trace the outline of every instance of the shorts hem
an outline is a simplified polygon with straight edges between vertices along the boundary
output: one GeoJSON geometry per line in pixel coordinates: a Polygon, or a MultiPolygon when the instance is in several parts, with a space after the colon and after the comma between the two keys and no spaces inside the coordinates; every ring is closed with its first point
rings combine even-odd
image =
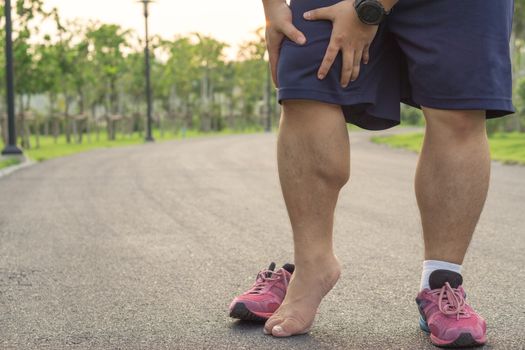
{"type": "Polygon", "coordinates": [[[406,99],[401,102],[419,108],[422,106],[438,109],[463,110],[486,110],[486,118],[495,118],[504,116],[515,113],[515,109],[512,102],[512,99],[488,97],[477,97],[473,98],[463,97],[441,98],[434,98],[418,94],[413,96],[413,99],[406,99]]]}
{"type": "Polygon", "coordinates": [[[315,100],[328,103],[340,105],[347,105],[362,103],[372,103],[372,101],[362,101],[362,97],[361,93],[352,92],[350,96],[345,96],[338,93],[327,91],[307,89],[287,88],[278,88],[278,100],[280,104],[282,100],[295,99],[308,99],[315,100]],[[342,100],[345,100],[345,103],[342,103],[342,100]]]}
{"type": "Polygon", "coordinates": [[[354,91],[350,92],[348,96],[333,92],[307,89],[287,88],[278,88],[278,101],[281,105],[283,100],[312,100],[341,106],[346,122],[356,125],[367,130],[384,130],[396,126],[400,124],[400,117],[398,112],[397,119],[385,116],[377,115],[366,112],[366,108],[375,104],[374,100],[363,98],[362,94],[354,91]]]}

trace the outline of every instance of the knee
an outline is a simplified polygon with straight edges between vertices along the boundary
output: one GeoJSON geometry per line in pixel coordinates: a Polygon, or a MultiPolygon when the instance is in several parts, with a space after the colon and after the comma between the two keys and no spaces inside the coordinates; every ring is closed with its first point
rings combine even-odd
{"type": "Polygon", "coordinates": [[[283,114],[281,119],[280,140],[283,152],[286,148],[285,145],[291,146],[289,150],[297,153],[297,157],[301,158],[299,169],[294,169],[301,175],[309,178],[314,175],[316,181],[320,181],[321,185],[327,188],[337,190],[341,188],[348,182],[350,175],[350,159],[347,127],[340,106],[305,100],[286,100],[283,104],[283,114]]]}
{"type": "Polygon", "coordinates": [[[486,120],[484,111],[456,110],[437,110],[424,108],[427,127],[427,131],[435,133],[439,133],[451,140],[463,141],[474,137],[478,137],[486,134],[486,120]]]}

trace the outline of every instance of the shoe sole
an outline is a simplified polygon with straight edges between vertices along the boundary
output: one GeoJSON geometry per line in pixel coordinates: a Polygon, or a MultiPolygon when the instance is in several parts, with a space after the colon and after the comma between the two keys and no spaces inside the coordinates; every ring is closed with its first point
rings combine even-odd
{"type": "Polygon", "coordinates": [[[430,335],[431,341],[433,345],[443,348],[455,348],[476,347],[483,346],[486,342],[485,340],[482,341],[474,339],[470,333],[461,333],[460,336],[453,341],[448,343],[437,338],[432,335],[429,328],[427,323],[420,317],[419,321],[419,325],[422,331],[430,335]]]}
{"type": "Polygon", "coordinates": [[[256,322],[266,322],[268,318],[262,317],[252,312],[248,309],[244,303],[240,302],[235,304],[233,308],[230,311],[229,317],[230,315],[230,317],[242,320],[256,322]]]}

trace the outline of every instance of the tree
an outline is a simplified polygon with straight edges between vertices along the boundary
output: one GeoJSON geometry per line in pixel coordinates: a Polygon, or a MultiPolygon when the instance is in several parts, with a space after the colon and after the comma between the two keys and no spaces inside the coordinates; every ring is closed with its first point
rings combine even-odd
{"type": "MultiPolygon", "coordinates": [[[[7,142],[7,122],[6,118],[5,95],[5,62],[5,31],[2,29],[0,32],[0,138],[5,145],[7,142]]],[[[5,27],[5,16],[3,3],[0,3],[0,29],[5,27]]]]}
{"type": "MultiPolygon", "coordinates": [[[[266,47],[263,28],[259,28],[255,33],[255,39],[246,42],[240,46],[237,61],[234,63],[235,67],[235,83],[242,93],[241,95],[236,97],[235,103],[241,108],[242,114],[245,117],[244,124],[251,125],[259,125],[262,123],[258,119],[260,113],[258,109],[265,99],[265,94],[268,90],[267,85],[268,64],[265,58],[266,47]]],[[[270,103],[277,103],[274,99],[270,103]]],[[[273,96],[267,96],[266,98],[273,98],[273,96]]]]}
{"type": "Polygon", "coordinates": [[[200,60],[196,53],[197,47],[192,41],[192,37],[179,37],[172,41],[166,40],[162,42],[162,48],[167,54],[168,58],[161,75],[160,85],[156,91],[166,99],[165,108],[168,114],[171,118],[175,118],[177,114],[180,116],[182,127],[192,127],[191,111],[193,107],[195,89],[198,85],[200,65],[200,60]]]}
{"type": "MultiPolygon", "coordinates": [[[[59,53],[56,46],[51,42],[51,38],[45,35],[43,43],[36,45],[34,58],[35,62],[34,74],[38,76],[37,84],[34,92],[45,94],[47,94],[49,103],[48,115],[46,125],[51,122],[52,124],[53,135],[56,143],[60,132],[60,119],[56,112],[57,110],[57,102],[60,91],[61,91],[60,86],[61,74],[59,62],[59,53]]],[[[49,126],[46,126],[46,130],[48,130],[49,126]]]]}
{"type": "Polygon", "coordinates": [[[13,18],[13,35],[14,77],[15,91],[18,101],[19,126],[18,130],[21,137],[21,145],[26,148],[30,148],[29,127],[26,122],[26,109],[29,109],[31,96],[37,92],[38,82],[39,77],[35,72],[34,48],[30,43],[31,37],[39,33],[39,29],[41,25],[51,14],[43,9],[44,0],[17,0],[15,4],[15,14],[13,18]],[[24,96],[26,99],[24,103],[24,96]]]}
{"type": "Polygon", "coordinates": [[[131,31],[122,29],[119,25],[102,24],[94,29],[88,31],[86,36],[94,49],[92,56],[93,64],[96,70],[96,80],[99,84],[98,89],[99,93],[97,101],[105,106],[106,118],[109,139],[114,140],[116,136],[116,121],[110,118],[118,113],[119,103],[118,105],[119,93],[117,86],[118,80],[124,64],[124,49],[129,48],[128,37],[131,31]]]}
{"type": "Polygon", "coordinates": [[[223,52],[227,45],[211,37],[195,33],[194,35],[197,40],[194,53],[199,68],[200,80],[200,106],[199,110],[200,124],[201,131],[209,131],[216,128],[216,121],[212,117],[214,106],[214,96],[215,88],[214,84],[218,79],[220,73],[224,68],[224,56],[223,52]]]}

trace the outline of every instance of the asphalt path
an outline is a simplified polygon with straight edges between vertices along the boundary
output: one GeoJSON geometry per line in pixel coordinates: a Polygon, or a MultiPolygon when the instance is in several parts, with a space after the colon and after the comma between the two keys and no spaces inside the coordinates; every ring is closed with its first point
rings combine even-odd
{"type": "MultiPolygon", "coordinates": [[[[341,280],[323,302],[311,334],[281,340],[263,335],[261,325],[234,321],[226,315],[229,301],[252,284],[256,272],[274,260],[280,265],[292,259],[291,231],[280,190],[276,168],[276,135],[262,134],[203,138],[93,151],[29,166],[0,179],[0,349],[433,349],[426,335],[418,329],[418,314],[414,300],[419,283],[422,255],[421,226],[412,186],[417,154],[370,143],[371,132],[351,132],[351,180],[341,194],[336,216],[335,235],[336,251],[344,267],[341,280]]],[[[485,349],[525,349],[525,167],[493,163],[489,196],[463,269],[469,302],[487,319],[489,342],[485,349]]]]}

